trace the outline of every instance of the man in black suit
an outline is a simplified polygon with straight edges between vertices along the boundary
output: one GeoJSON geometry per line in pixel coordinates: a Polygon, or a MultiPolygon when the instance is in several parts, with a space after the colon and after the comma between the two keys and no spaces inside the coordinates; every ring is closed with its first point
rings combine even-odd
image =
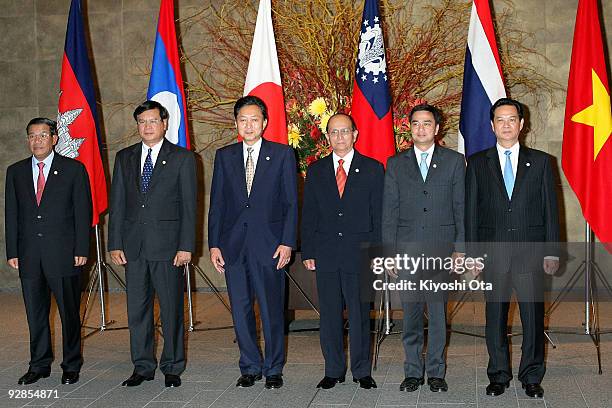
{"type": "Polygon", "coordinates": [[[255,96],[246,96],[239,99],[234,106],[235,125],[242,141],[219,149],[215,158],[208,221],[208,239],[212,263],[218,272],[225,275],[232,309],[232,314],[240,355],[239,363],[241,375],[235,386],[250,387],[264,375],[266,389],[283,387],[282,372],[285,360],[284,313],[285,276],[284,269],[290,260],[292,250],[296,245],[297,213],[297,197],[295,153],[289,146],[268,141],[262,137],[267,125],[267,107],[261,99],[255,96]],[[255,297],[259,306],[265,343],[265,354],[263,359],[259,348],[254,310],[255,297]]]}
{"type": "MultiPolygon", "coordinates": [[[[439,131],[441,114],[434,106],[423,104],[414,107],[410,113],[410,125],[414,147],[389,159],[385,176],[382,227],[383,243],[394,252],[418,257],[422,254],[443,259],[450,257],[456,259],[464,255],[464,236],[465,161],[463,155],[436,144],[435,139],[439,131]]],[[[427,371],[429,388],[435,392],[445,392],[449,388],[445,380],[446,315],[447,293],[441,292],[402,293],[403,316],[403,332],[402,339],[406,357],[404,365],[405,377],[400,387],[401,391],[415,392],[424,382],[423,375],[427,371]],[[424,320],[425,306],[427,306],[428,322],[427,360],[424,365],[422,354],[424,342],[424,320]]],[[[414,281],[417,285],[421,279],[432,279],[437,282],[447,280],[451,270],[424,268],[418,271],[401,271],[400,276],[414,281]]]]}
{"type": "Polygon", "coordinates": [[[30,334],[30,350],[31,358],[28,372],[18,380],[18,384],[30,384],[50,375],[53,357],[49,321],[50,291],[55,297],[62,323],[63,359],[61,365],[63,372],[61,383],[66,384],[77,383],[82,362],[79,308],[80,302],[80,274],[89,254],[89,237],[92,218],[92,204],[88,177],[84,166],[78,161],[56,154],[53,149],[58,140],[56,122],[46,118],[34,118],[27,125],[27,140],[32,156],[9,166],[6,176],[5,206],[6,250],[9,265],[19,271],[30,334]]]}
{"type": "Polygon", "coordinates": [[[544,312],[542,280],[543,273],[552,274],[558,269],[559,262],[554,249],[543,244],[559,242],[558,208],[552,166],[552,157],[541,151],[528,148],[519,144],[519,136],[524,124],[522,104],[506,97],[495,102],[490,111],[491,122],[497,141],[496,146],[473,155],[468,160],[466,180],[466,241],[475,246],[479,243],[488,242],[486,250],[488,256],[485,263],[483,276],[486,281],[492,284],[492,290],[487,292],[486,317],[486,340],[489,357],[487,372],[490,382],[486,389],[487,395],[499,395],[504,392],[512,378],[507,331],[508,311],[512,288],[515,292],[518,300],[523,331],[522,352],[518,376],[527,395],[531,397],[543,397],[541,382],[545,373],[544,356],[544,312]]]}
{"type": "Polygon", "coordinates": [[[154,291],[159,301],[164,344],[159,366],[165,377],[165,387],[177,387],[181,385],[180,375],[185,367],[183,306],[184,294],[184,266],[188,264],[195,249],[196,200],[197,194],[195,160],[193,153],[168,141],[164,136],[168,126],[169,112],[158,102],[149,100],[137,107],[133,114],[142,141],[118,152],[115,161],[110,201],[110,214],[108,247],[112,261],[118,265],[125,265],[126,273],[128,321],[130,332],[130,346],[134,372],[122,385],[127,386],[136,386],[153,379],[157,364],[154,349],[154,291]]]}
{"type": "Polygon", "coordinates": [[[345,380],[346,362],[344,351],[343,310],[345,304],[348,309],[351,365],[352,379],[365,389],[376,388],[376,383],[371,376],[370,343],[370,302],[363,295],[360,275],[364,272],[362,244],[379,243],[381,231],[382,191],[384,179],[383,164],[362,155],[353,148],[358,132],[350,115],[339,113],[330,118],[327,125],[327,138],[334,153],[309,165],[305,185],[301,228],[302,258],[306,269],[316,271],[317,286],[320,308],[320,341],[325,363],[325,375],[316,388],[328,389],[345,380]]]}

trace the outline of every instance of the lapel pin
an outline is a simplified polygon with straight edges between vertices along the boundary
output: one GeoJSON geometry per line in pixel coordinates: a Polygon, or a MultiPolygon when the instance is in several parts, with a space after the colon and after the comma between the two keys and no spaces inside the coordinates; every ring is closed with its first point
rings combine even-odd
{"type": "Polygon", "coordinates": [[[270,157],[268,156],[267,155],[265,159],[268,161],[270,160],[270,157]]]}
{"type": "Polygon", "coordinates": [[[357,173],[359,173],[360,169],[359,171],[359,168],[356,168],[355,171],[357,173]]]}
{"type": "Polygon", "coordinates": [[[162,162],[162,165],[165,165],[167,163],[164,159],[162,162]]]}
{"type": "Polygon", "coordinates": [[[530,162],[527,162],[526,165],[528,167],[531,165],[530,162]]]}
{"type": "Polygon", "coordinates": [[[437,168],[437,164],[435,162],[432,166],[433,168],[437,168]]]}
{"type": "Polygon", "coordinates": [[[58,171],[56,170],[52,173],[55,175],[59,174],[58,173],[58,171]]]}

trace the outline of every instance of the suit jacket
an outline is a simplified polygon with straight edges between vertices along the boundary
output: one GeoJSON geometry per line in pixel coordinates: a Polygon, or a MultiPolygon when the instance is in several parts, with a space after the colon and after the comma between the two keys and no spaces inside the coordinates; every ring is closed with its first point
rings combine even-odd
{"type": "Polygon", "coordinates": [[[391,250],[397,250],[397,245],[403,243],[437,242],[443,244],[455,243],[449,249],[465,253],[464,205],[465,191],[465,161],[463,155],[449,149],[436,145],[433,152],[426,181],[423,181],[413,147],[396,155],[388,160],[384,186],[382,231],[384,244],[391,250]]]}
{"type": "Polygon", "coordinates": [[[294,150],[287,146],[263,139],[256,167],[250,195],[247,195],[245,169],[242,142],[235,143],[218,150],[215,158],[208,219],[208,240],[210,248],[220,248],[226,263],[231,265],[238,260],[241,253],[245,248],[249,249],[263,265],[276,265],[277,261],[272,256],[280,244],[296,248],[297,210],[296,162],[294,150]]]}
{"type": "Polygon", "coordinates": [[[39,273],[41,263],[46,275],[56,277],[68,276],[80,273],[80,268],[74,266],[74,256],[89,256],[89,240],[92,217],[92,207],[89,181],[85,167],[79,162],[55,153],[39,206],[37,205],[33,182],[32,161],[31,156],[12,165],[7,169],[5,199],[5,230],[7,259],[19,258],[19,274],[24,279],[39,273]]]}
{"type": "Polygon", "coordinates": [[[508,245],[476,244],[501,242],[530,243],[516,247],[523,254],[520,268],[526,271],[540,270],[543,256],[560,254],[557,244],[559,240],[558,208],[551,162],[551,156],[541,151],[520,146],[517,170],[512,196],[509,200],[505,187],[499,159],[496,147],[475,154],[468,159],[466,179],[466,240],[470,243],[472,256],[479,256],[488,252],[487,262],[494,270],[508,270],[510,252],[508,245]]]}
{"type": "Polygon", "coordinates": [[[140,142],[119,151],[116,156],[111,189],[108,250],[123,250],[128,261],[137,259],[141,256],[150,261],[168,261],[173,259],[178,250],[194,253],[195,245],[197,188],[196,180],[195,157],[193,153],[164,139],[163,143],[156,161],[146,195],[141,192],[141,159],[142,143],[140,142]]]}
{"type": "Polygon", "coordinates": [[[340,268],[348,273],[359,273],[364,266],[365,255],[362,251],[362,243],[379,244],[381,239],[382,196],[384,177],[383,165],[377,161],[362,155],[355,149],[342,198],[340,198],[335,177],[333,158],[331,154],[311,164],[308,169],[304,190],[301,230],[302,259],[315,259],[317,270],[336,270],[340,268]]]}

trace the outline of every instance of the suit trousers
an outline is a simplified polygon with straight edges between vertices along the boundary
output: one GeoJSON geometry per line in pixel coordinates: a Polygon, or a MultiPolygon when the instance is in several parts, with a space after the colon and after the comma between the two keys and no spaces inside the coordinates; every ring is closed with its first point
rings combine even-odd
{"type": "Polygon", "coordinates": [[[370,303],[362,301],[361,296],[362,291],[360,273],[348,273],[342,270],[322,270],[317,269],[316,274],[320,313],[320,343],[325,362],[325,375],[331,377],[338,378],[346,374],[346,359],[344,349],[344,320],[343,316],[344,304],[348,310],[349,330],[349,344],[351,371],[354,377],[359,379],[371,375],[371,365],[370,354],[371,346],[370,323],[370,303]]]}
{"type": "Polygon", "coordinates": [[[64,371],[79,372],[83,362],[81,350],[80,300],[81,288],[81,280],[79,274],[55,277],[45,275],[43,266],[36,277],[21,278],[21,282],[30,336],[30,349],[31,359],[29,365],[31,371],[43,374],[50,373],[53,356],[50,329],[49,316],[51,301],[51,292],[54,295],[62,324],[63,359],[61,365],[64,371]]]}
{"type": "Polygon", "coordinates": [[[284,270],[276,270],[276,264],[262,265],[254,254],[249,254],[248,250],[240,256],[239,261],[225,267],[225,274],[236,336],[240,352],[239,366],[242,374],[262,375],[266,376],[282,374],[285,358],[284,313],[285,301],[285,277],[284,270]],[[255,297],[258,303],[265,343],[263,362],[258,342],[254,305],[255,297]]]}
{"type": "Polygon", "coordinates": [[[126,266],[127,305],[130,340],[131,358],[134,365],[134,372],[144,376],[153,376],[157,365],[154,343],[155,338],[154,309],[154,294],[157,294],[159,305],[164,343],[159,365],[163,374],[181,375],[185,368],[184,331],[184,283],[183,268],[176,268],[171,261],[148,261],[141,258],[134,260],[129,260],[126,266]]]}
{"type": "Polygon", "coordinates": [[[487,348],[489,356],[487,373],[491,382],[506,382],[512,380],[512,373],[510,367],[510,358],[508,334],[508,315],[512,288],[516,292],[522,327],[522,348],[518,377],[523,384],[541,383],[545,373],[544,304],[541,300],[542,296],[542,277],[543,271],[535,271],[524,273],[517,273],[513,271],[504,273],[489,272],[485,269],[485,275],[492,275],[485,279],[493,285],[492,293],[487,293],[486,313],[486,327],[485,331],[487,348]]]}

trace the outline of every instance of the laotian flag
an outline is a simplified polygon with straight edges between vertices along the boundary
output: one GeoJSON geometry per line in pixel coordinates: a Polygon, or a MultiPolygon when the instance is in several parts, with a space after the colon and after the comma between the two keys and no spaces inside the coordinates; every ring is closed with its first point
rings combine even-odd
{"type": "Polygon", "coordinates": [[[166,138],[173,143],[189,149],[190,143],[187,120],[186,100],[184,92],[175,27],[174,8],[174,0],[161,0],[152,66],[147,98],[158,102],[164,106],[170,114],[166,138]]]}
{"type": "Polygon", "coordinates": [[[497,100],[506,96],[500,59],[495,37],[495,33],[488,0],[474,0],[472,6],[464,67],[463,86],[458,141],[458,151],[468,156],[495,145],[496,139],[491,127],[490,108],[497,100]]]}
{"type": "Polygon", "coordinates": [[[59,154],[78,160],[84,164],[88,173],[91,189],[93,208],[93,216],[92,225],[96,226],[99,222],[99,215],[107,209],[107,190],[106,181],[101,159],[101,136],[99,128],[96,106],[96,101],[88,56],[88,49],[84,30],[81,4],[80,0],[72,0],[68,20],[61,74],[57,121],[58,133],[58,142],[54,150],[59,154]]]}
{"type": "Polygon", "coordinates": [[[390,94],[382,26],[377,0],[365,0],[359,42],[353,93],[351,113],[359,132],[356,144],[357,150],[361,153],[377,160],[385,165],[388,158],[396,153],[390,94]]]}
{"type": "Polygon", "coordinates": [[[285,105],[279,67],[271,14],[271,0],[260,0],[259,7],[244,90],[244,95],[252,95],[261,98],[266,105],[268,113],[268,122],[264,134],[266,140],[288,144],[285,105]]]}

